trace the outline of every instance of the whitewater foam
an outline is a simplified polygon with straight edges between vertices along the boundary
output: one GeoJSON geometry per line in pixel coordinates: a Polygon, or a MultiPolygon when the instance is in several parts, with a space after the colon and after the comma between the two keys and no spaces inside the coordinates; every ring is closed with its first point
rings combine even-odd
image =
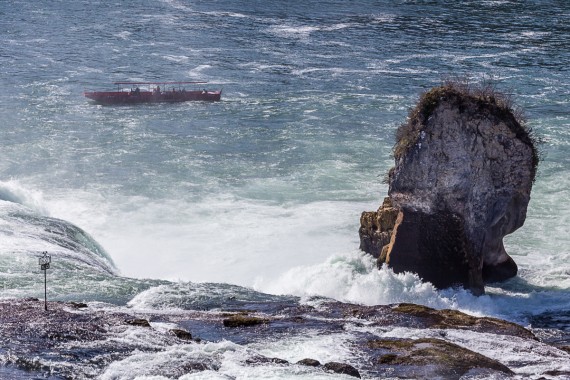
{"type": "Polygon", "coordinates": [[[49,215],[44,203],[43,194],[39,191],[33,190],[23,185],[19,181],[13,180],[11,181],[0,181],[0,201],[6,201],[16,203],[27,207],[35,211],[40,214],[49,215]]]}

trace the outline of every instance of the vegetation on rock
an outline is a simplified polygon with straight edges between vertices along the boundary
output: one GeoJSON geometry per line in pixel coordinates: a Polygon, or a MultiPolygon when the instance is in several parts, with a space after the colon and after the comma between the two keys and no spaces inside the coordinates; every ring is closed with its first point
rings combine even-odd
{"type": "Polygon", "coordinates": [[[455,104],[461,111],[465,110],[468,101],[472,101],[482,109],[489,109],[489,114],[494,115],[506,123],[519,139],[532,148],[532,163],[534,171],[533,176],[534,178],[540,159],[540,154],[538,148],[539,142],[532,129],[528,126],[521,110],[514,107],[510,96],[497,90],[493,85],[487,83],[481,86],[474,86],[465,81],[447,81],[440,86],[433,88],[421,95],[418,104],[410,111],[407,122],[400,125],[396,132],[396,143],[393,150],[394,157],[396,161],[406,154],[419,140],[421,131],[425,128],[427,121],[441,102],[445,101],[455,104]]]}

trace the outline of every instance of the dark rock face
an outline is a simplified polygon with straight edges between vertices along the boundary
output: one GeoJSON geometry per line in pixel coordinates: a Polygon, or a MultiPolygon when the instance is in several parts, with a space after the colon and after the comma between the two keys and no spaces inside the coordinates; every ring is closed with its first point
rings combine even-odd
{"type": "Polygon", "coordinates": [[[463,220],[456,214],[445,212],[430,214],[405,209],[400,212],[398,221],[394,228],[395,232],[393,236],[402,238],[395,239],[387,248],[385,260],[396,273],[403,272],[415,268],[414,272],[420,273],[422,278],[429,279],[437,288],[444,288],[459,284],[466,287],[470,285],[469,279],[470,259],[472,255],[467,254],[470,247],[465,244],[465,230],[463,220]],[[456,255],[461,251],[464,255],[456,255]]]}
{"type": "Polygon", "coordinates": [[[527,129],[521,125],[507,104],[490,93],[475,93],[449,85],[433,89],[422,96],[417,107],[411,112],[409,122],[399,129],[394,152],[395,166],[389,173],[389,191],[390,203],[386,201],[376,213],[364,213],[361,219],[361,249],[379,258],[380,265],[385,262],[397,272],[411,271],[440,288],[459,284],[479,295],[484,292],[484,283],[508,279],[517,273],[517,266],[504,249],[502,238],[523,225],[538,162],[538,154],[527,129]],[[394,220],[394,209],[399,210],[398,217],[394,220]],[[387,244],[386,234],[391,234],[387,244]]]}

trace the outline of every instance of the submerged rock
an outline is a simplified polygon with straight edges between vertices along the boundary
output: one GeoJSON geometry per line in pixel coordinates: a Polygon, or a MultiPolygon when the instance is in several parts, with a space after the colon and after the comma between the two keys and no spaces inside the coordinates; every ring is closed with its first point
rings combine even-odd
{"type": "Polygon", "coordinates": [[[305,358],[297,362],[297,364],[305,365],[306,366],[317,367],[321,366],[321,363],[317,360],[309,358],[305,358]]]}
{"type": "Polygon", "coordinates": [[[144,319],[136,318],[134,319],[129,319],[125,320],[125,323],[129,325],[137,326],[142,327],[147,327],[147,328],[151,327],[151,326],[148,320],[144,319]]]}
{"type": "Polygon", "coordinates": [[[380,365],[399,365],[398,372],[403,375],[415,378],[432,378],[459,379],[469,371],[475,369],[486,369],[511,375],[514,374],[509,368],[497,361],[452,343],[437,338],[424,338],[422,339],[380,339],[370,340],[367,344],[369,348],[377,353],[376,361],[380,365]]]}
{"type": "Polygon", "coordinates": [[[485,282],[501,281],[517,275],[517,265],[504,249],[503,238],[523,225],[538,162],[538,154],[533,140],[528,130],[514,114],[508,102],[492,91],[471,91],[458,85],[446,85],[431,90],[422,96],[419,103],[411,113],[408,122],[399,128],[394,152],[395,166],[389,173],[389,196],[377,212],[363,212],[360,229],[361,249],[379,258],[379,265],[386,263],[397,273],[407,271],[417,273],[423,280],[431,282],[438,288],[461,285],[476,294],[483,294],[485,282]]]}
{"type": "Polygon", "coordinates": [[[355,377],[360,378],[361,378],[361,376],[357,369],[352,366],[348,364],[336,362],[329,362],[325,364],[324,363],[323,367],[325,370],[330,371],[335,373],[344,374],[355,377]]]}
{"type": "Polygon", "coordinates": [[[472,331],[515,336],[527,339],[537,340],[536,336],[528,330],[517,324],[496,318],[484,317],[475,317],[456,310],[446,309],[438,310],[421,305],[402,303],[393,308],[394,311],[417,318],[415,322],[421,321],[423,328],[444,329],[468,329],[472,331]]]}
{"type": "Polygon", "coordinates": [[[226,327],[243,327],[259,325],[268,323],[269,321],[268,319],[251,316],[240,314],[235,314],[223,320],[223,325],[226,327]]]}
{"type": "Polygon", "coordinates": [[[192,334],[189,332],[185,330],[179,329],[174,329],[170,330],[173,335],[182,340],[191,341],[192,339],[192,334]]]}
{"type": "Polygon", "coordinates": [[[280,358],[272,357],[267,357],[259,355],[250,358],[246,360],[246,363],[250,365],[258,365],[270,363],[282,365],[286,365],[290,364],[288,361],[280,358]]]}

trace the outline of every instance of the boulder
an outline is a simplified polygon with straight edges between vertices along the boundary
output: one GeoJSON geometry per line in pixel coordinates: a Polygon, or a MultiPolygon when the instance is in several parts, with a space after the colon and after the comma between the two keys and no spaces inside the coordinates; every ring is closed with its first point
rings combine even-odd
{"type": "Polygon", "coordinates": [[[125,320],[125,322],[126,324],[135,326],[144,327],[150,328],[151,326],[148,320],[144,319],[136,318],[134,319],[129,319],[125,320]]]}
{"type": "Polygon", "coordinates": [[[243,327],[254,326],[269,323],[269,319],[251,316],[240,314],[234,314],[223,320],[223,326],[232,328],[236,327],[243,327]]]}
{"type": "Polygon", "coordinates": [[[297,364],[313,367],[317,367],[321,366],[321,364],[318,360],[309,358],[305,358],[297,362],[297,364]]]}
{"type": "Polygon", "coordinates": [[[361,376],[357,369],[352,366],[348,364],[336,362],[329,362],[325,364],[324,363],[323,367],[325,370],[330,371],[335,373],[344,374],[355,377],[360,378],[361,378],[361,376]]]}
{"type": "Polygon", "coordinates": [[[406,271],[415,272],[424,280],[431,282],[438,288],[460,285],[477,294],[483,294],[485,283],[504,280],[517,275],[517,265],[504,249],[503,238],[523,225],[538,162],[538,154],[531,133],[516,115],[506,98],[490,90],[473,90],[457,84],[448,84],[431,90],[421,97],[418,105],[411,111],[408,122],[399,128],[394,149],[395,166],[389,172],[389,197],[376,213],[362,213],[360,230],[361,249],[379,258],[379,265],[386,263],[397,273],[406,271]],[[391,235],[388,242],[385,233],[391,235]]]}
{"type": "Polygon", "coordinates": [[[247,359],[245,363],[249,365],[261,365],[269,363],[284,365],[286,365],[290,364],[288,361],[280,358],[272,357],[266,357],[261,355],[257,355],[247,359]]]}
{"type": "Polygon", "coordinates": [[[179,329],[173,329],[169,331],[175,336],[181,340],[191,341],[192,339],[192,334],[189,332],[185,330],[179,329]]]}
{"type": "MultiPolygon", "coordinates": [[[[515,375],[510,369],[498,361],[487,357],[452,343],[436,338],[424,338],[420,339],[377,339],[368,341],[368,347],[376,353],[376,361],[379,366],[399,366],[398,371],[407,378],[434,378],[459,379],[468,372],[475,369],[482,369],[494,372],[498,372],[508,375],[515,375]]],[[[487,373],[492,377],[492,373],[487,373]]]]}

